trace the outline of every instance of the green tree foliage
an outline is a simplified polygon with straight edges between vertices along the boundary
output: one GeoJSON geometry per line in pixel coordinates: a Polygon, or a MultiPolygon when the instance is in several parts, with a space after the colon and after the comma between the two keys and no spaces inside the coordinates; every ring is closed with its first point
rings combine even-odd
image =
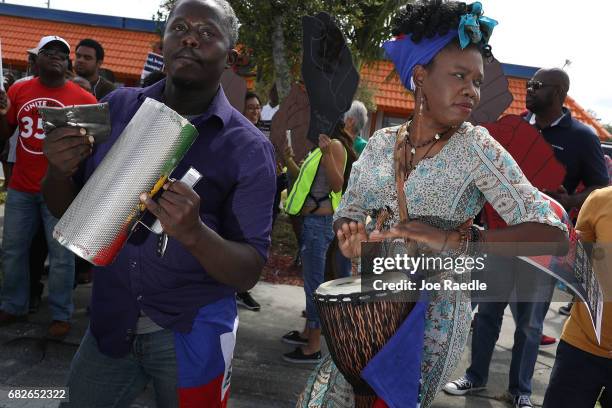
{"type": "MultiPolygon", "coordinates": [[[[281,24],[284,37],[284,57],[292,81],[298,80],[300,76],[302,41],[301,17],[305,15],[314,15],[322,10],[333,16],[344,34],[353,55],[356,66],[360,68],[362,64],[382,58],[381,46],[383,41],[391,37],[391,18],[395,11],[409,0],[235,0],[229,0],[241,23],[239,43],[244,47],[241,51],[249,56],[250,63],[257,75],[257,82],[271,84],[278,73],[282,71],[278,65],[278,58],[275,64],[273,52],[275,44],[273,40],[277,24],[281,24]]],[[[155,19],[160,22],[165,19],[175,0],[163,0],[155,19]]],[[[281,95],[287,94],[281,91],[281,95]]]]}

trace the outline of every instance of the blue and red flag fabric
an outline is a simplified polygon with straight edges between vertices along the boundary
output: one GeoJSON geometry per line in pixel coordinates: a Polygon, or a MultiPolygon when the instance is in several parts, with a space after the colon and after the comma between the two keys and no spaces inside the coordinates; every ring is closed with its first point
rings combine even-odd
{"type": "Polygon", "coordinates": [[[396,408],[417,407],[419,402],[421,371],[425,326],[425,313],[428,303],[427,299],[422,298],[415,306],[394,335],[360,373],[377,394],[378,398],[373,408],[396,408]]]}
{"type": "Polygon", "coordinates": [[[232,368],[232,361],[236,338],[238,323],[236,304],[234,297],[228,297],[201,308],[194,320],[193,327],[190,333],[181,333],[175,332],[175,344],[177,367],[177,380],[179,408],[225,408],[229,399],[229,392],[232,368]]]}

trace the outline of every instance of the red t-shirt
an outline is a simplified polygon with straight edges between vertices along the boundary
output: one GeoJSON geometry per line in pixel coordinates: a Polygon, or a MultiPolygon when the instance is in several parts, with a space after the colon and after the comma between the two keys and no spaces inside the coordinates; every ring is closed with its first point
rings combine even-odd
{"type": "Polygon", "coordinates": [[[42,151],[43,143],[45,136],[42,123],[38,113],[38,107],[42,106],[55,107],[62,107],[74,105],[93,104],[97,103],[96,98],[69,80],[60,88],[50,88],[43,85],[37,77],[32,79],[15,84],[9,89],[8,96],[11,102],[10,108],[7,114],[7,120],[10,125],[19,127],[19,134],[16,153],[16,160],[10,180],[9,187],[22,192],[36,193],[40,192],[40,183],[46,172],[47,166],[47,160],[42,151]]]}

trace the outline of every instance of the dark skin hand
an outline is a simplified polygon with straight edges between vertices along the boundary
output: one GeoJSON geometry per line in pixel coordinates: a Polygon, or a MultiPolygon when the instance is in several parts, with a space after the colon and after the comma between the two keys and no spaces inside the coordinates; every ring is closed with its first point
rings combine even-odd
{"type": "MultiPolygon", "coordinates": [[[[565,255],[569,248],[565,233],[558,228],[552,226],[531,222],[516,225],[496,230],[489,230],[482,232],[485,241],[479,244],[479,252],[510,256],[525,256],[548,255],[553,251],[553,255],[565,255]],[[522,245],[527,243],[558,243],[558,245],[522,245]],[[495,245],[501,243],[519,243],[519,245],[495,245]]],[[[388,231],[377,233],[372,233],[370,237],[376,239],[395,239],[400,238],[412,240],[425,244],[434,251],[438,252],[448,249],[456,250],[460,248],[460,233],[456,231],[447,232],[418,221],[412,221],[398,224],[388,231]]]]}
{"type": "MultiPolygon", "coordinates": [[[[344,256],[348,258],[353,258],[361,256],[361,242],[379,242],[384,240],[403,239],[412,240],[426,245],[435,252],[440,252],[444,250],[457,250],[460,246],[460,234],[456,231],[447,231],[439,229],[418,221],[412,221],[397,224],[388,231],[373,231],[368,236],[364,224],[345,218],[340,218],[334,224],[334,229],[339,242],[339,247],[344,256]]],[[[537,223],[525,223],[496,230],[481,231],[485,242],[479,244],[479,250],[486,253],[510,256],[532,256],[549,254],[560,255],[566,254],[568,250],[568,243],[564,233],[558,228],[537,223]],[[522,245],[518,246],[510,245],[494,245],[501,243],[545,243],[558,243],[558,245],[522,245]]],[[[468,220],[464,225],[470,224],[472,220],[468,220]]]]}
{"type": "Polygon", "coordinates": [[[338,239],[338,246],[344,256],[350,259],[360,257],[361,255],[361,242],[371,242],[373,241],[367,233],[366,233],[364,224],[356,222],[347,218],[340,218],[334,224],[334,230],[338,239]]]}
{"type": "Polygon", "coordinates": [[[259,274],[249,274],[239,268],[244,267],[263,268],[263,260],[253,247],[247,244],[230,241],[223,238],[204,224],[199,216],[200,198],[196,192],[184,183],[179,181],[172,181],[164,185],[164,191],[157,203],[143,193],[140,198],[149,211],[159,219],[164,230],[167,234],[183,244],[213,278],[224,284],[235,287],[241,291],[245,291],[253,287],[259,278],[259,274]]]}
{"type": "Polygon", "coordinates": [[[42,191],[45,198],[45,202],[50,211],[55,217],[60,218],[77,195],[78,191],[71,178],[77,170],[80,163],[92,153],[93,136],[88,136],[84,128],[65,127],[55,129],[47,134],[43,144],[43,151],[48,161],[48,168],[42,183],[42,191]]]}
{"type": "Polygon", "coordinates": [[[580,208],[591,192],[597,189],[607,187],[605,186],[592,186],[585,189],[579,193],[572,194],[568,194],[567,190],[562,186],[555,192],[545,191],[545,193],[557,201],[567,210],[574,208],[580,208]]]}

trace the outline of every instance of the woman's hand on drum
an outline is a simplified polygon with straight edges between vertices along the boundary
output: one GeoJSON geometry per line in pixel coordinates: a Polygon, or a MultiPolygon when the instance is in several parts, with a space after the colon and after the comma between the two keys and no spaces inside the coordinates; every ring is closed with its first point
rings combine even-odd
{"type": "Polygon", "coordinates": [[[343,223],[337,231],[338,245],[343,255],[348,258],[355,258],[361,256],[361,243],[369,240],[368,234],[366,233],[364,224],[352,221],[343,223]]]}
{"type": "MultiPolygon", "coordinates": [[[[457,249],[460,245],[460,234],[456,230],[450,231],[439,229],[419,221],[411,221],[400,223],[393,227],[388,231],[378,232],[380,231],[373,231],[369,238],[374,240],[389,239],[406,239],[415,241],[426,245],[432,250],[436,252],[441,252],[448,249],[457,249]]],[[[472,224],[474,220],[470,219],[457,228],[461,229],[469,228],[472,224]]]]}
{"type": "Polygon", "coordinates": [[[188,248],[194,247],[200,239],[203,225],[199,215],[200,201],[200,197],[193,189],[183,182],[179,181],[170,181],[163,186],[165,190],[159,199],[157,203],[149,197],[147,193],[142,193],[140,198],[150,212],[158,218],[164,230],[169,236],[174,238],[188,248]]]}

